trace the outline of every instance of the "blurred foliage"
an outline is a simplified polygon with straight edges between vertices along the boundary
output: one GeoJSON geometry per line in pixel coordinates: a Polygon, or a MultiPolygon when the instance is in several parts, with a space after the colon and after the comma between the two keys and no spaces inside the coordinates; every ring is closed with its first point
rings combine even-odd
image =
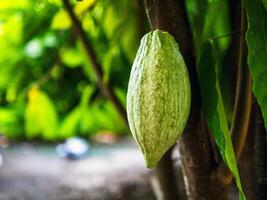
{"type": "MultiPolygon", "coordinates": [[[[96,83],[95,75],[80,43],[72,29],[72,25],[68,15],[65,11],[60,0],[16,0],[12,1],[2,0],[0,4],[0,47],[1,51],[0,64],[0,134],[4,134],[13,139],[32,139],[57,140],[76,135],[87,137],[98,132],[109,131],[123,135],[129,131],[111,103],[101,95],[96,83]]],[[[86,1],[72,1],[75,13],[79,17],[101,65],[103,66],[105,83],[111,84],[122,103],[125,105],[125,96],[130,68],[139,44],[141,34],[140,21],[138,1],[127,0],[123,1],[107,0],[88,0],[86,1]]]]}
{"type": "MultiPolygon", "coordinates": [[[[73,31],[71,21],[62,4],[61,0],[1,0],[0,5],[0,47],[1,51],[0,64],[0,133],[4,134],[13,139],[32,139],[57,140],[76,135],[87,137],[98,132],[109,131],[120,134],[127,133],[127,128],[113,106],[101,93],[96,83],[96,77],[89,61],[79,40],[73,31]]],[[[112,86],[121,102],[125,106],[125,97],[130,69],[141,38],[149,28],[144,12],[144,6],[140,0],[96,0],[76,1],[72,0],[72,6],[86,32],[104,72],[104,82],[112,86]]],[[[228,2],[223,0],[205,0],[201,1],[187,0],[186,4],[193,34],[197,53],[204,42],[211,38],[229,34],[229,36],[217,40],[218,50],[221,60],[218,64],[220,76],[225,76],[223,72],[223,59],[229,48],[231,37],[228,2]]],[[[231,110],[226,114],[231,116],[231,110]]]]}

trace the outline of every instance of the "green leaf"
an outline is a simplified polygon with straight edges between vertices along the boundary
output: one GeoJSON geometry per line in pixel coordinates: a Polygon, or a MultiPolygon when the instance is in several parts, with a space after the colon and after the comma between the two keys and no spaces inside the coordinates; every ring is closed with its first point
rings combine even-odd
{"type": "MultiPolygon", "coordinates": [[[[67,12],[63,9],[59,11],[58,11],[53,18],[51,28],[57,30],[63,30],[67,29],[71,27],[71,21],[69,17],[67,12]]],[[[81,16],[86,11],[96,3],[96,0],[85,0],[87,1],[80,2],[75,6],[74,11],[77,16],[81,16]]]]}
{"type": "Polygon", "coordinates": [[[262,0],[262,2],[264,6],[266,9],[267,11],[267,0],[262,0]]]}
{"type": "Polygon", "coordinates": [[[58,118],[56,110],[54,104],[51,100],[47,95],[47,94],[41,91],[37,88],[34,88],[29,91],[29,101],[25,111],[25,120],[26,124],[25,125],[26,133],[29,138],[33,138],[41,135],[42,134],[43,138],[50,140],[57,138],[58,133],[57,135],[58,118]]]}
{"type": "Polygon", "coordinates": [[[77,3],[75,7],[75,13],[79,16],[81,15],[93,6],[94,6],[94,4],[98,1],[94,0],[85,0],[87,1],[83,1],[77,2],[77,3]]]}
{"type": "Polygon", "coordinates": [[[21,9],[29,7],[29,1],[27,0],[15,0],[13,1],[1,1],[0,6],[0,11],[10,9],[21,9]]]}
{"type": "MultiPolygon", "coordinates": [[[[230,33],[230,29],[229,8],[228,1],[222,0],[202,0],[200,1],[190,0],[185,1],[188,14],[193,33],[195,44],[197,49],[197,53],[199,53],[200,48],[205,41],[212,37],[217,37],[226,34],[230,33]]],[[[219,40],[218,43],[221,51],[224,51],[228,47],[230,42],[230,38],[225,37],[225,38],[219,40]]]]}
{"type": "MultiPolygon", "coordinates": [[[[72,110],[64,119],[59,128],[59,133],[61,138],[65,138],[76,135],[77,134],[80,132],[82,132],[80,129],[84,128],[83,121],[86,115],[86,120],[90,122],[91,122],[91,117],[87,117],[87,115],[89,108],[89,101],[93,93],[94,89],[94,87],[87,85],[83,90],[79,105],[72,110]]],[[[91,125],[94,126],[94,124],[91,125]]]]}
{"type": "Polygon", "coordinates": [[[75,48],[67,48],[63,50],[61,54],[61,58],[63,63],[68,67],[73,68],[81,66],[83,63],[84,62],[82,57],[80,55],[80,51],[75,48]]]}
{"type": "Polygon", "coordinates": [[[252,75],[253,81],[253,91],[256,98],[261,108],[261,109],[265,123],[265,127],[267,128],[267,86],[266,88],[267,82],[267,23],[267,10],[263,6],[261,0],[246,0],[244,1],[247,12],[248,20],[248,28],[246,36],[249,53],[248,60],[248,64],[252,75]]]}
{"type": "Polygon", "coordinates": [[[22,131],[23,126],[21,122],[21,117],[19,112],[17,108],[11,108],[7,107],[9,108],[0,108],[0,132],[6,136],[12,139],[18,138],[18,137],[22,135],[21,129],[22,131]]]}
{"type": "Polygon", "coordinates": [[[78,131],[78,126],[81,120],[82,112],[81,108],[79,106],[74,109],[66,116],[61,124],[60,123],[59,132],[60,138],[67,138],[76,135],[78,131]]]}
{"type": "Polygon", "coordinates": [[[243,192],[240,180],[239,174],[232,144],[231,137],[229,129],[223,104],[221,92],[218,79],[217,68],[217,61],[215,53],[217,51],[213,45],[212,41],[204,43],[202,49],[198,65],[198,73],[201,89],[204,113],[208,126],[212,133],[219,148],[222,157],[224,161],[233,175],[235,179],[237,186],[239,190],[241,200],[245,200],[246,198],[243,192]]]}
{"type": "Polygon", "coordinates": [[[58,30],[62,30],[67,29],[71,27],[71,21],[66,11],[64,10],[59,10],[61,11],[57,12],[53,18],[51,26],[52,29],[58,30]]]}

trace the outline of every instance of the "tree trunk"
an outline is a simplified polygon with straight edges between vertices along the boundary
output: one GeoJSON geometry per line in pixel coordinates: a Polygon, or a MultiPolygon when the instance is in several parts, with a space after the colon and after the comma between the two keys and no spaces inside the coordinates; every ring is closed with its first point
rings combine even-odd
{"type": "Polygon", "coordinates": [[[209,137],[207,133],[206,124],[201,116],[199,123],[194,125],[190,128],[186,130],[179,143],[179,147],[181,155],[182,167],[188,200],[227,200],[227,187],[214,173],[214,169],[215,165],[212,154],[212,150],[209,143],[209,137]]]}
{"type": "Polygon", "coordinates": [[[182,171],[183,169],[186,191],[188,200],[223,200],[227,199],[227,187],[212,173],[216,167],[213,150],[211,147],[210,139],[202,113],[201,108],[201,99],[196,70],[196,61],[194,53],[194,47],[184,6],[184,1],[172,0],[145,0],[147,13],[152,29],[159,29],[167,31],[174,36],[178,43],[182,54],[188,68],[191,85],[192,98],[190,115],[186,129],[179,143],[179,148],[181,153],[182,171]]]}
{"type": "Polygon", "coordinates": [[[158,200],[176,200],[180,199],[178,193],[178,188],[176,183],[175,178],[174,168],[172,160],[172,150],[173,148],[169,149],[171,150],[168,150],[153,171],[153,174],[151,178],[152,187],[155,194],[158,200]]]}
{"type": "Polygon", "coordinates": [[[258,105],[256,112],[256,131],[255,129],[256,135],[256,142],[255,140],[256,146],[256,157],[255,155],[256,163],[256,171],[257,185],[256,183],[257,191],[257,199],[260,200],[266,200],[267,198],[267,145],[266,134],[266,130],[264,126],[264,122],[262,116],[259,106],[258,105]]]}

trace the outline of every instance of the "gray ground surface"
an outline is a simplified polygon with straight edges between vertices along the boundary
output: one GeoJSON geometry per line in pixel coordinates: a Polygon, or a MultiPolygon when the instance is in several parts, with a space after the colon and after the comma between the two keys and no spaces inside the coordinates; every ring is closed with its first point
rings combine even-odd
{"type": "Polygon", "coordinates": [[[139,151],[134,143],[128,142],[123,144],[111,145],[92,145],[89,155],[84,159],[76,161],[69,161],[58,157],[55,151],[55,146],[51,145],[33,145],[27,144],[17,145],[1,150],[3,159],[2,165],[0,168],[0,200],[140,200],[155,200],[148,178],[150,171],[145,168],[143,160],[139,151]]]}

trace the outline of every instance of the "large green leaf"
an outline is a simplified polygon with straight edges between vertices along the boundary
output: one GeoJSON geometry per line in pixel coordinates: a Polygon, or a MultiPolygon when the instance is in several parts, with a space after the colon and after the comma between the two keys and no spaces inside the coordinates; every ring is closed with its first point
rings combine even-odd
{"type": "Polygon", "coordinates": [[[262,111],[265,122],[265,126],[267,129],[267,10],[263,6],[261,0],[245,0],[244,2],[246,7],[248,19],[248,28],[246,36],[248,47],[249,53],[248,60],[248,64],[252,75],[253,81],[253,91],[260,106],[262,111]]]}
{"type": "Polygon", "coordinates": [[[212,133],[219,148],[222,157],[229,169],[232,173],[235,179],[237,186],[239,190],[241,200],[245,200],[246,198],[243,192],[237,167],[237,163],[235,157],[231,139],[230,131],[228,126],[225,112],[220,88],[218,79],[217,66],[216,50],[212,41],[208,42],[204,43],[200,56],[198,70],[199,80],[200,82],[204,113],[208,126],[212,133]]]}

